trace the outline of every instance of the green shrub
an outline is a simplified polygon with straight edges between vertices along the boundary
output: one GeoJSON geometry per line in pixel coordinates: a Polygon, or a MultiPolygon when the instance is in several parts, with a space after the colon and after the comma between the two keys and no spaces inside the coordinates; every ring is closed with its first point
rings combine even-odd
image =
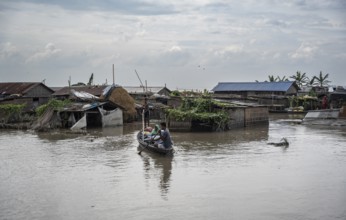
{"type": "Polygon", "coordinates": [[[27,104],[3,104],[1,105],[0,106],[0,112],[2,112],[4,116],[4,121],[7,122],[8,122],[11,117],[15,117],[17,121],[19,119],[22,112],[26,105],[27,104]]]}
{"type": "Polygon", "coordinates": [[[216,124],[220,127],[225,127],[230,118],[228,113],[222,109],[226,108],[232,105],[224,103],[214,100],[209,97],[205,98],[189,99],[190,98],[183,99],[183,103],[179,109],[166,109],[168,117],[173,118],[178,121],[193,120],[207,123],[212,124],[216,124]]]}
{"type": "Polygon", "coordinates": [[[36,108],[36,114],[39,116],[43,115],[44,112],[49,108],[51,108],[55,110],[59,110],[66,106],[66,105],[70,104],[70,100],[65,100],[63,101],[55,99],[51,99],[47,104],[44,104],[36,108]]]}

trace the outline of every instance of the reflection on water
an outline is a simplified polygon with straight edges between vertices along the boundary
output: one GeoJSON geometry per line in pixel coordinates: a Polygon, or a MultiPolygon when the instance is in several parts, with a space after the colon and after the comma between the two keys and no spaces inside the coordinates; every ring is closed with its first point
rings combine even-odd
{"type": "Polygon", "coordinates": [[[164,198],[167,198],[170,186],[170,180],[172,172],[172,165],[173,157],[171,156],[154,155],[154,153],[147,152],[152,155],[147,155],[141,156],[141,157],[143,161],[143,166],[145,178],[146,180],[155,179],[159,180],[159,181],[158,185],[161,192],[161,196],[164,198]]]}
{"type": "Polygon", "coordinates": [[[0,219],[181,219],[187,216],[192,219],[346,219],[346,127],[325,127],[307,126],[296,123],[297,118],[274,115],[270,119],[270,126],[261,126],[214,133],[183,133],[171,132],[176,152],[172,158],[145,151],[138,156],[136,134],[142,125],[133,124],[122,127],[90,130],[84,134],[75,134],[64,131],[57,131],[46,133],[39,133],[0,129],[0,219]],[[291,144],[288,148],[276,147],[266,143],[279,141],[284,136],[291,144]]]}

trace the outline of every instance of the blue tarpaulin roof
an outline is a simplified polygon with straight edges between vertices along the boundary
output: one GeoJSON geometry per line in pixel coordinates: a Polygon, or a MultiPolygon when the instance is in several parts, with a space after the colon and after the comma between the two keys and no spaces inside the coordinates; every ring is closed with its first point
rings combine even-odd
{"type": "Polygon", "coordinates": [[[280,82],[220,82],[211,90],[215,92],[242,91],[258,91],[267,92],[265,91],[272,92],[284,92],[288,91],[291,86],[296,83],[293,81],[284,81],[280,82]]]}

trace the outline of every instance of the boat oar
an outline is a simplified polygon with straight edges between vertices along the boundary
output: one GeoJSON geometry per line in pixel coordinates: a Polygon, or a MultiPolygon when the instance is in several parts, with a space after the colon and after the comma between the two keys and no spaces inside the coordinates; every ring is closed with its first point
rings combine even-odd
{"type": "Polygon", "coordinates": [[[141,149],[138,153],[140,155],[142,151],[146,148],[148,148],[146,147],[150,144],[148,142],[147,145],[141,149]]]}

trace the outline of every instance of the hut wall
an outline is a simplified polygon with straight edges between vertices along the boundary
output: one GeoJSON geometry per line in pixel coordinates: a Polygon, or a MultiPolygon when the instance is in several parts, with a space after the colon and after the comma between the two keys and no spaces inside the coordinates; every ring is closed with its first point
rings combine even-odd
{"type": "Polygon", "coordinates": [[[274,97],[272,98],[262,98],[258,99],[258,104],[263,105],[281,105],[287,107],[289,107],[289,102],[287,98],[278,98],[274,97]]]}
{"type": "Polygon", "coordinates": [[[169,130],[174,131],[191,131],[192,125],[192,124],[191,120],[179,121],[174,120],[176,119],[169,118],[169,120],[168,124],[169,130]]]}
{"type": "Polygon", "coordinates": [[[161,89],[158,93],[158,94],[168,96],[170,95],[170,90],[166,89],[168,88],[165,88],[161,89]]]}
{"type": "Polygon", "coordinates": [[[346,118],[346,104],[344,104],[342,108],[341,107],[339,117],[342,118],[346,118]]]}
{"type": "Polygon", "coordinates": [[[29,90],[25,95],[25,97],[49,97],[51,96],[53,92],[47,88],[41,85],[37,86],[29,90]]]}
{"type": "Polygon", "coordinates": [[[229,109],[228,111],[231,119],[228,124],[229,129],[236,128],[244,127],[244,122],[245,124],[244,118],[245,112],[245,108],[231,108],[233,109],[229,109]]]}
{"type": "Polygon", "coordinates": [[[77,130],[86,128],[87,124],[87,122],[86,115],[85,115],[71,127],[71,130],[77,130]]]}
{"type": "Polygon", "coordinates": [[[288,95],[296,95],[298,92],[297,88],[293,85],[288,89],[289,90],[285,93],[288,95]]]}
{"type": "Polygon", "coordinates": [[[266,107],[249,107],[245,109],[245,125],[246,127],[257,124],[261,124],[268,123],[269,121],[269,115],[268,108],[266,107]]]}
{"type": "Polygon", "coordinates": [[[121,109],[118,108],[112,111],[107,111],[100,109],[103,115],[102,119],[102,123],[103,127],[115,126],[119,126],[123,125],[123,113],[121,109]]]}

